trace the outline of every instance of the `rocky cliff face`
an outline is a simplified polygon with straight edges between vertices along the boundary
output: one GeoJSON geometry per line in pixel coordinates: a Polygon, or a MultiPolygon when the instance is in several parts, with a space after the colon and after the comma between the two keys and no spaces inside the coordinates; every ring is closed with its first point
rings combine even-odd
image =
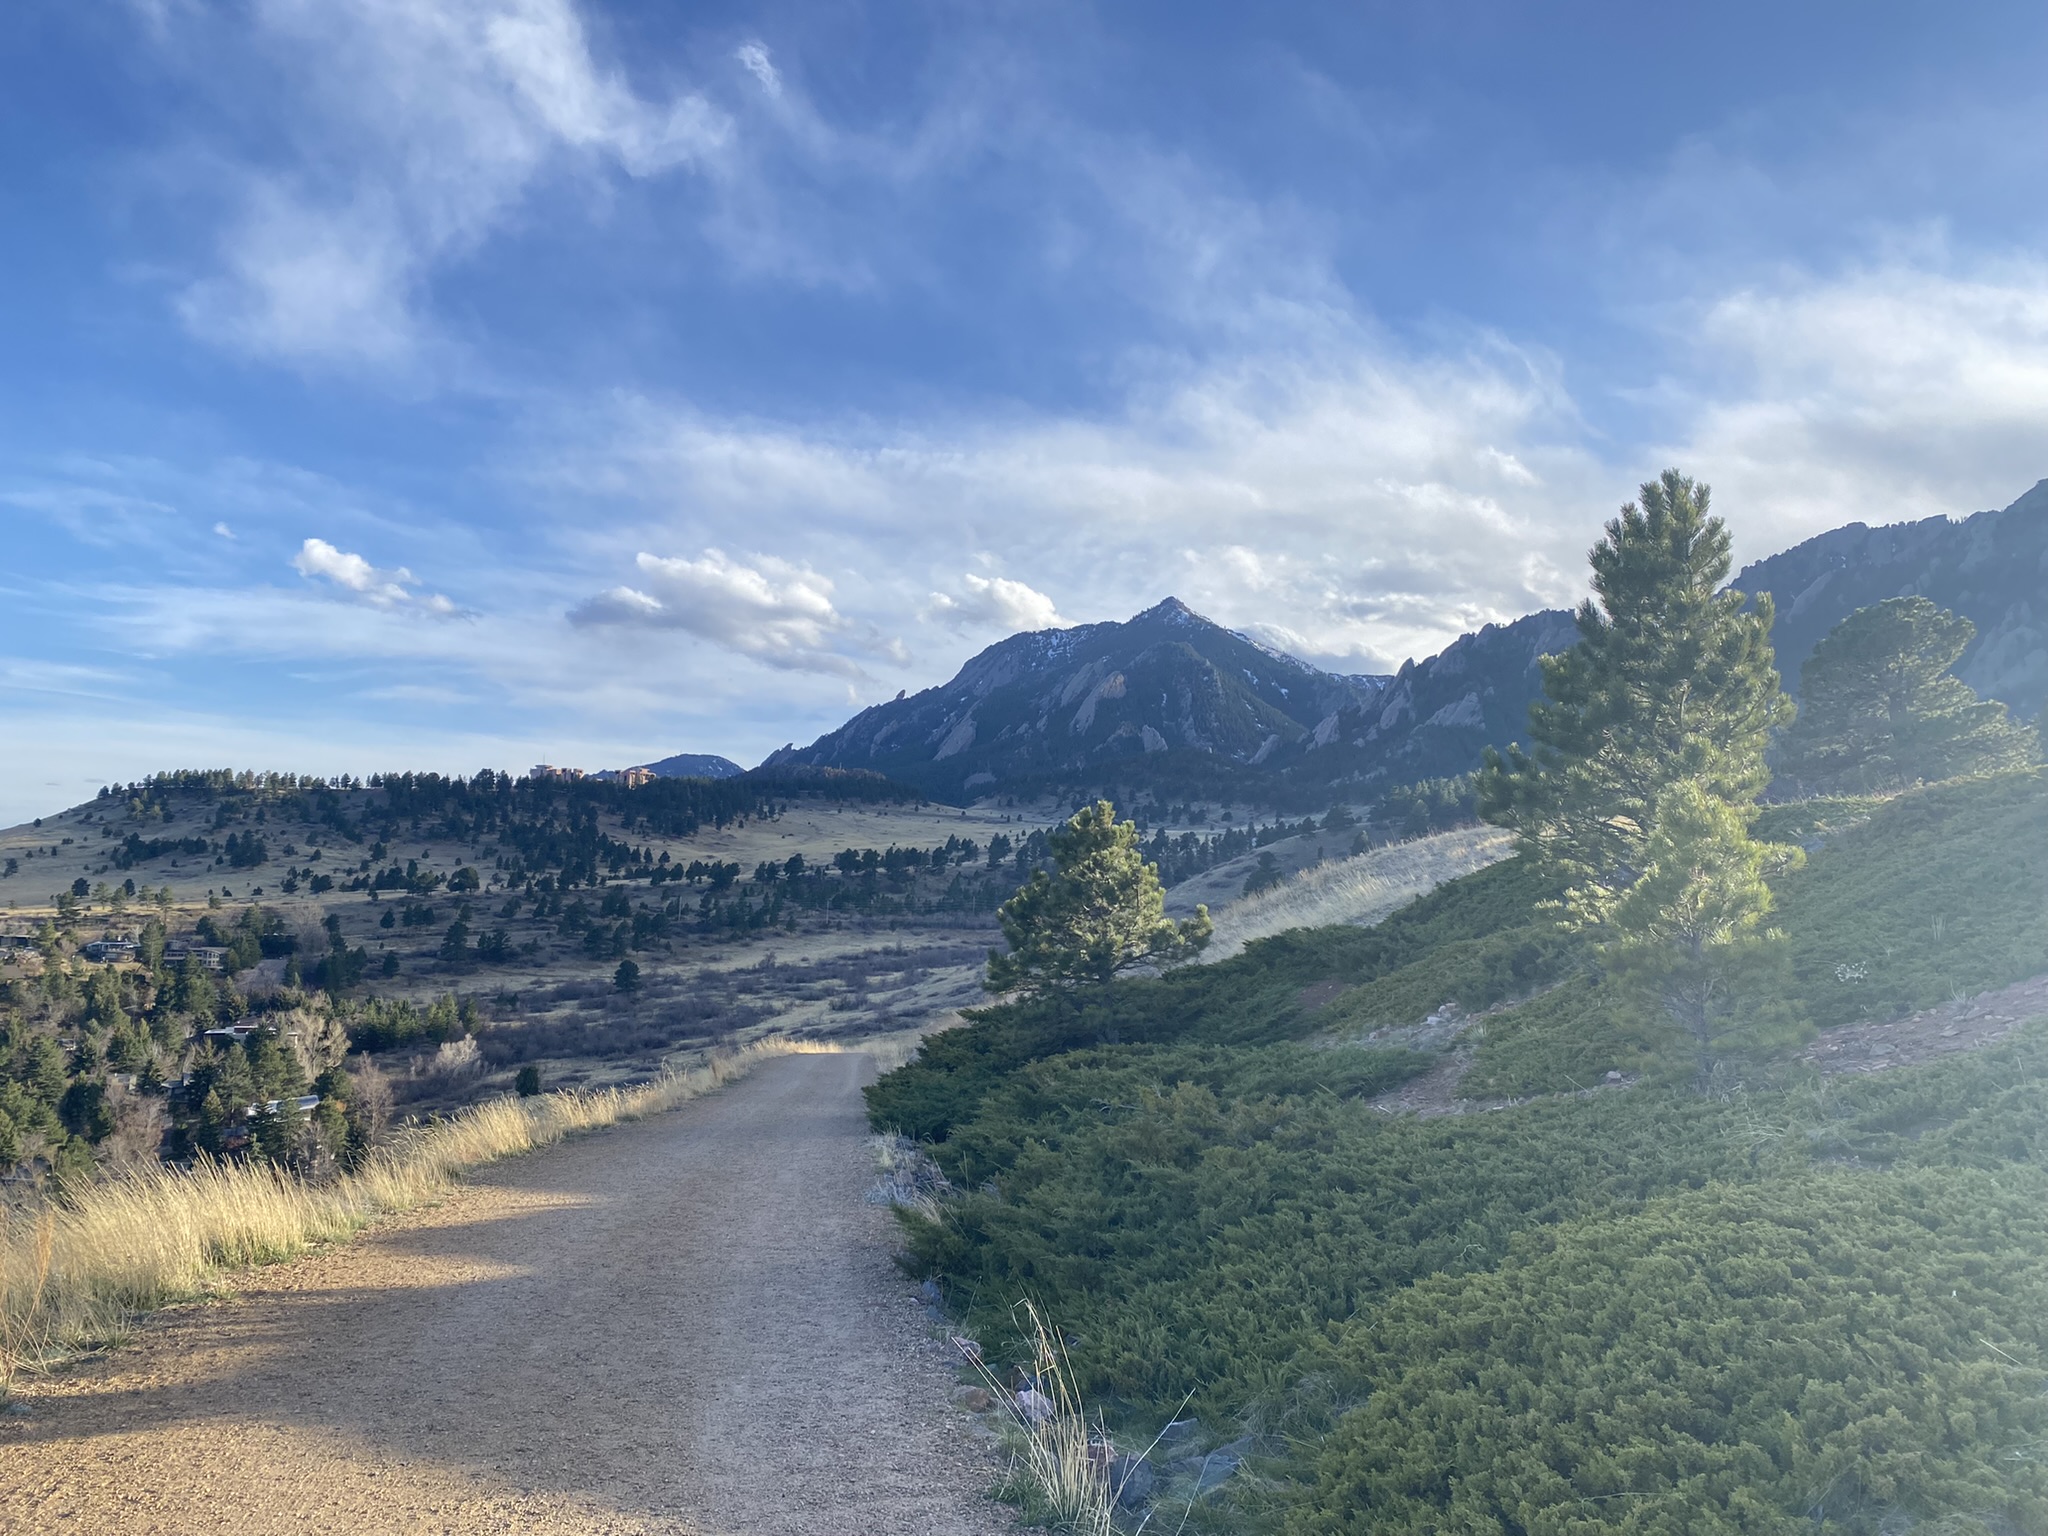
{"type": "Polygon", "coordinates": [[[1980,694],[2002,700],[2021,716],[2036,716],[2048,700],[2048,479],[2007,507],[1955,521],[1944,517],[1874,528],[1858,523],[1836,529],[1745,568],[1731,584],[1749,594],[1770,592],[1776,605],[1774,643],[1787,688],[1796,693],[1800,666],[1821,637],[1855,610],[1895,596],[1918,595],[1971,619],[1979,633],[1957,670],[1980,694]]]}
{"type": "Polygon", "coordinates": [[[807,748],[783,748],[763,768],[800,764],[870,769],[948,799],[1093,786],[1153,787],[1155,792],[1311,796],[1323,789],[1365,795],[1415,779],[1461,774],[1477,764],[1482,747],[1515,739],[1540,688],[1539,656],[1573,643],[1571,616],[1553,610],[1464,637],[1435,658],[1406,664],[1396,677],[1337,676],[1257,644],[1170,599],[1128,621],[1013,636],[978,655],[946,685],[869,709],[807,748]]]}
{"type": "Polygon", "coordinates": [[[1570,648],[1577,638],[1571,613],[1546,610],[1505,625],[1493,625],[1461,638],[1437,656],[1408,664],[1371,698],[1328,716],[1274,766],[1295,781],[1359,787],[1362,797],[1395,785],[1464,773],[1478,766],[1484,748],[1525,738],[1529,706],[1541,693],[1540,657],[1570,648]]]}
{"type": "Polygon", "coordinates": [[[1382,679],[1337,677],[1221,627],[1171,598],[1127,621],[1015,635],[972,658],[950,682],[870,709],[806,748],[788,747],[768,758],[764,770],[791,763],[870,769],[948,799],[1027,790],[1046,783],[1076,784],[1146,776],[1144,759],[1211,759],[1223,769],[1257,769],[1307,737],[1331,714],[1361,707],[1384,685],[1382,679]]]}

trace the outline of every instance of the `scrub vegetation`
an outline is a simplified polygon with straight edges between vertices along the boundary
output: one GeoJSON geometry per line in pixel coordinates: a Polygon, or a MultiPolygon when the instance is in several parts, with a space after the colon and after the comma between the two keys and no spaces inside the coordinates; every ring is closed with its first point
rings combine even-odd
{"type": "Polygon", "coordinates": [[[1013,1321],[1020,1301],[1061,1326],[1063,1379],[1120,1448],[1141,1448],[1183,1415],[1239,1474],[1179,1483],[1116,1518],[1206,1528],[1327,1536],[1366,1532],[1567,1533],[2019,1532],[2048,1525],[2048,1021],[1930,1064],[1823,1072],[1800,1056],[1817,1032],[1910,1013],[2048,973],[2048,773],[2025,766],[1855,798],[1764,802],[1766,749],[1788,718],[1770,665],[1768,608],[1719,599],[1727,543],[1701,488],[1669,475],[1610,528],[1584,650],[1552,666],[1532,749],[1481,774],[1480,804],[1517,834],[1516,856],[1445,883],[1369,928],[1293,929],[1168,974],[1059,986],[978,1010],[868,1092],[874,1126],[922,1141],[946,1192],[901,1211],[913,1270],[934,1280],[989,1360],[1027,1373],[1039,1347],[1013,1321]],[[1448,1068],[1463,1071],[1462,1093],[1508,1101],[1490,1113],[1390,1114],[1399,1085],[1448,1068]]]}

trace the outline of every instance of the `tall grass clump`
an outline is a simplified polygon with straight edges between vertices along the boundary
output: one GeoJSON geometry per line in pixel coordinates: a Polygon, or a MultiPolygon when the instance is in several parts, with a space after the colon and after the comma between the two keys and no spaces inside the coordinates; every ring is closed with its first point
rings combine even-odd
{"type": "Polygon", "coordinates": [[[991,1393],[1008,1406],[1014,1459],[1001,1493],[1016,1500],[1032,1520],[1080,1536],[1113,1536],[1118,1489],[1112,1475],[1113,1450],[1105,1430],[1086,1411],[1061,1339],[1034,1302],[1023,1302],[1031,1361],[1019,1390],[1011,1391],[978,1356],[973,1361],[991,1393]]]}
{"type": "Polygon", "coordinates": [[[289,1258],[315,1244],[346,1237],[381,1216],[417,1206],[444,1194],[457,1174],[487,1163],[551,1144],[575,1133],[660,1113],[729,1083],[767,1057],[821,1049],[804,1043],[773,1039],[714,1056],[704,1064],[633,1087],[493,1099],[431,1124],[410,1129],[351,1173],[318,1185],[268,1163],[202,1161],[188,1168],[150,1165],[69,1192],[60,1202],[30,1215],[0,1216],[0,1394],[23,1372],[70,1352],[114,1341],[135,1314],[207,1293],[226,1272],[289,1258]]]}
{"type": "Polygon", "coordinates": [[[1357,856],[1310,867],[1273,888],[1229,904],[1219,915],[1205,957],[1212,961],[1233,956],[1251,942],[1295,928],[1372,924],[1440,885],[1510,856],[1512,835],[1493,827],[1468,827],[1378,848],[1357,856]]]}

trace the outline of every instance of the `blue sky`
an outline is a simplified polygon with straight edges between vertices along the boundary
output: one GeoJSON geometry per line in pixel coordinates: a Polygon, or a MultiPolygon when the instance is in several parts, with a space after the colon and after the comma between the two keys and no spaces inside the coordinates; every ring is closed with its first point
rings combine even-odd
{"type": "Polygon", "coordinates": [[[1710,481],[1747,557],[1848,520],[1886,521],[2004,505],[2048,472],[2048,10],[2038,5],[856,5],[621,4],[589,0],[16,0],[0,36],[0,822],[72,802],[107,780],[194,763],[321,771],[621,764],[690,749],[753,761],[901,688],[927,686],[1015,627],[1123,617],[1171,592],[1218,619],[1341,670],[1382,670],[1479,624],[1577,596],[1583,552],[1634,484],[1673,462],[1710,481]]]}

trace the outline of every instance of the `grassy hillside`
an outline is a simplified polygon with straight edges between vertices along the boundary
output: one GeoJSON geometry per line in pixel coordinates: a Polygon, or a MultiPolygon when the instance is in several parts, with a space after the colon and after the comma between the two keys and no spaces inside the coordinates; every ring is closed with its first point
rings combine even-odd
{"type": "MultiPolygon", "coordinates": [[[[1760,834],[1812,844],[1807,866],[1780,880],[1774,921],[1789,937],[1794,1000],[1810,1028],[1827,1028],[1869,1018],[1889,1018],[2048,970],[2048,771],[2032,771],[1920,788],[1887,801],[1820,801],[1771,809],[1760,822],[1760,834]]],[[[1583,969],[1569,984],[1488,1020],[1469,1084],[1474,1093],[1508,1095],[1560,1091],[1598,1081],[1607,1070],[1656,1071],[1656,1023],[1635,1016],[1583,969]]],[[[1459,963],[1464,987],[1475,988],[1479,966],[1459,963]]]]}
{"type": "MultiPolygon", "coordinates": [[[[2048,1028],[1936,1065],[1822,1082],[1783,1058],[1745,1063],[1740,1093],[1706,1098],[1664,1072],[1664,1033],[1606,987],[1590,954],[1537,908],[1553,892],[1518,859],[1441,886],[1370,930],[1302,930],[1255,942],[1228,962],[1122,987],[1082,1007],[1040,1002],[985,1010],[870,1091],[874,1123],[920,1137],[959,1193],[906,1224],[912,1259],[997,1357],[1015,1345],[1011,1306],[1030,1296],[1065,1328],[1080,1385],[1126,1438],[1143,1438],[1188,1402],[1211,1444],[1254,1430],[1267,1457],[1195,1504],[1196,1525],[1292,1532],[1870,1532],[1936,1519],[1955,1532],[2043,1529],[2048,1477],[2033,1449],[2048,1438],[2048,1160],[2048,1028]],[[1627,1068],[1637,1086],[1431,1119],[1389,1115],[1370,1099],[1439,1060],[1366,1038],[1449,1003],[1485,1016],[1468,1087],[1548,1094],[1627,1068]]],[[[2034,773],[1926,789],[1888,802],[1775,809],[1776,832],[1815,843],[1812,861],[1779,889],[1796,1008],[1813,1028],[1896,1012],[2048,971],[2048,777],[2034,773]]]]}
{"type": "Polygon", "coordinates": [[[1779,921],[1791,938],[1800,992],[1817,1026],[1892,1015],[2037,973],[2048,946],[2048,772],[2036,771],[1934,786],[1901,796],[1832,840],[1783,885],[1779,921]]]}

